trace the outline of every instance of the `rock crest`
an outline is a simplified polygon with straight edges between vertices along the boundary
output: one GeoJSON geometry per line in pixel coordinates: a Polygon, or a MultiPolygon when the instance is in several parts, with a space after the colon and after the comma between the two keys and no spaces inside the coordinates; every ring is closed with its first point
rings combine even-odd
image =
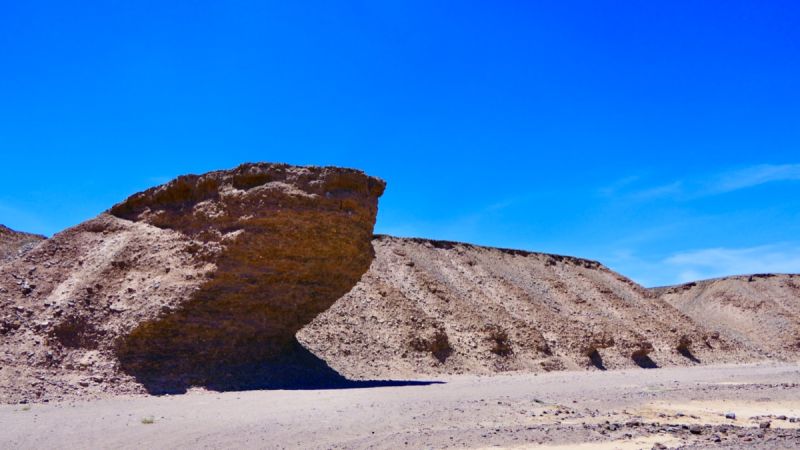
{"type": "Polygon", "coordinates": [[[23,396],[47,398],[59,392],[109,390],[120,392],[179,392],[193,385],[237,387],[237,374],[294,346],[294,333],[347,292],[369,267],[373,254],[371,240],[378,202],[386,183],[356,170],[327,167],[299,167],[282,164],[245,164],[235,169],[185,176],[132,196],[96,218],[61,233],[0,269],[0,306],[3,335],[0,344],[0,402],[23,396]],[[33,389],[19,387],[20,380],[38,377],[54,380],[33,389]]]}

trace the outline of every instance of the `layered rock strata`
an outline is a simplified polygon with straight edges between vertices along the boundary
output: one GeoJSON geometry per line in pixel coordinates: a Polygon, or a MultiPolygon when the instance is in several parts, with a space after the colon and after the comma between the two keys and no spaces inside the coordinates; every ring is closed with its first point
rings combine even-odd
{"type": "Polygon", "coordinates": [[[300,332],[300,341],[342,374],[356,378],[469,373],[486,374],[508,371],[544,371],[570,369],[647,368],[703,362],[731,362],[761,357],[757,352],[739,346],[713,328],[699,325],[685,314],[637,284],[594,261],[570,257],[484,247],[460,243],[379,236],[373,242],[377,256],[368,272],[354,289],[300,332]]]}
{"type": "Polygon", "coordinates": [[[297,167],[279,164],[247,164],[232,170],[184,176],[166,184],[135,195],[94,219],[65,231],[0,269],[2,325],[0,395],[14,396],[15,384],[38,377],[48,379],[19,390],[43,398],[50,392],[103,390],[164,392],[217,383],[235,385],[237,374],[250,365],[258,365],[293,346],[295,332],[349,291],[368,268],[373,257],[370,239],[384,182],[355,170],[326,167],[297,167]],[[52,379],[58,386],[47,387],[52,379]]]}

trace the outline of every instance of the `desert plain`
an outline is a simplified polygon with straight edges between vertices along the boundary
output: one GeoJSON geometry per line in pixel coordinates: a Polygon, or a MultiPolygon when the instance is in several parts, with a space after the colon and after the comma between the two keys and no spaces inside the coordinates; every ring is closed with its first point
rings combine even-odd
{"type": "Polygon", "coordinates": [[[4,448],[361,448],[393,449],[402,448],[593,449],[710,448],[717,449],[758,448],[791,449],[800,444],[800,365],[750,364],[650,370],[643,374],[637,370],[578,372],[572,371],[531,374],[439,376],[435,379],[385,386],[355,385],[338,389],[273,390],[230,392],[192,391],[182,395],[154,397],[116,397],[87,402],[79,400],[52,404],[0,405],[0,445],[4,448]]]}

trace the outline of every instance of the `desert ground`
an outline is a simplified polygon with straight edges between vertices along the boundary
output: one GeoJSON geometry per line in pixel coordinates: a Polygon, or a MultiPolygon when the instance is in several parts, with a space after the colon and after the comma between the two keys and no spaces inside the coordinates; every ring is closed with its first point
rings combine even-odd
{"type": "Polygon", "coordinates": [[[724,448],[798,448],[800,439],[800,364],[753,364],[608,371],[572,371],[537,374],[442,376],[423,383],[364,388],[217,392],[193,390],[183,395],[151,397],[117,397],[89,402],[71,402],[0,406],[0,448],[388,448],[551,448],[555,449],[724,448]]]}

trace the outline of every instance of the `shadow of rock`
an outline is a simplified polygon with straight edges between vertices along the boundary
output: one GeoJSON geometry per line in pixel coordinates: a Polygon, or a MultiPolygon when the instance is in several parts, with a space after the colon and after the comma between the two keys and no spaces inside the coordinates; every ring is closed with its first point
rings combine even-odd
{"type": "Polygon", "coordinates": [[[307,350],[298,342],[294,340],[289,351],[261,363],[232,366],[209,367],[202,378],[159,375],[144,373],[131,373],[145,388],[151,395],[183,394],[191,387],[202,387],[213,391],[286,390],[350,389],[401,386],[421,386],[444,383],[437,381],[367,380],[349,380],[334,370],[324,361],[307,350]]]}
{"type": "Polygon", "coordinates": [[[592,365],[593,365],[598,369],[604,371],[608,369],[604,366],[604,363],[601,356],[597,350],[590,352],[588,356],[592,365]]]}
{"type": "Polygon", "coordinates": [[[635,354],[632,358],[635,364],[640,367],[646,369],[655,369],[659,367],[648,355],[641,355],[635,354]]]}
{"type": "Polygon", "coordinates": [[[690,348],[678,348],[678,352],[683,356],[691,361],[696,364],[702,363],[701,362],[697,357],[693,355],[689,349],[690,348]]]}

